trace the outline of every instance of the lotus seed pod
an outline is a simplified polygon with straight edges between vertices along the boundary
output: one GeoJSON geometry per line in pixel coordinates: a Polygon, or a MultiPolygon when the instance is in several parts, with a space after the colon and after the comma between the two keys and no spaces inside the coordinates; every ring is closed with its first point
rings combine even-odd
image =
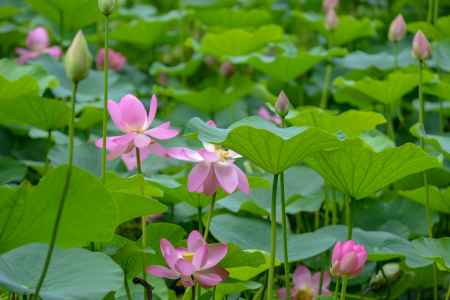
{"type": "Polygon", "coordinates": [[[413,56],[419,60],[425,60],[431,57],[431,55],[432,51],[431,46],[427,38],[423,32],[422,31],[418,31],[415,36],[413,40],[412,52],[413,56]]]}
{"type": "Polygon", "coordinates": [[[75,84],[84,79],[88,76],[93,60],[93,58],[88,48],[87,42],[81,30],[80,30],[75,37],[72,42],[66,54],[64,61],[64,65],[66,74],[75,84]]]}
{"type": "Polygon", "coordinates": [[[281,91],[278,96],[277,100],[275,104],[275,109],[278,114],[282,117],[286,116],[289,111],[289,100],[288,98],[283,91],[281,91]]]}
{"type": "Polygon", "coordinates": [[[406,34],[407,27],[404,19],[402,15],[398,15],[392,22],[389,30],[388,37],[391,42],[397,42],[403,39],[406,34]]]}
{"type": "Polygon", "coordinates": [[[116,0],[98,0],[98,5],[99,9],[103,15],[107,16],[111,15],[114,9],[116,2],[116,0]]]}

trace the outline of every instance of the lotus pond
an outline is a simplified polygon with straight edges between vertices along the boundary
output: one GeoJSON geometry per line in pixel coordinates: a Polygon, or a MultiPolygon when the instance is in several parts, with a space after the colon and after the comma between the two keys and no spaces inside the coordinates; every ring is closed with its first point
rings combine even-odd
{"type": "Polygon", "coordinates": [[[450,0],[111,0],[0,0],[0,300],[331,300],[450,299],[450,0]]]}

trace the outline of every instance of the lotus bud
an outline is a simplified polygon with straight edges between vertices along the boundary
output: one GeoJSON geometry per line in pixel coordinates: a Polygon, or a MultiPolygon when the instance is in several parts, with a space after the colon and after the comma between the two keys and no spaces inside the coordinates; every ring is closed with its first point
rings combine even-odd
{"type": "Polygon", "coordinates": [[[327,13],[331,10],[335,10],[339,4],[339,0],[324,0],[323,2],[323,6],[322,6],[325,13],[327,13]]]}
{"type": "Polygon", "coordinates": [[[391,42],[397,42],[403,39],[406,33],[406,24],[404,19],[402,15],[398,15],[392,22],[389,29],[388,37],[391,42]]]}
{"type": "Polygon", "coordinates": [[[107,16],[111,15],[114,9],[116,2],[116,0],[98,0],[98,5],[99,9],[103,15],[107,16]]]}
{"type": "Polygon", "coordinates": [[[331,274],[335,276],[342,277],[354,277],[361,273],[367,260],[368,254],[364,246],[358,244],[352,240],[349,240],[344,242],[337,242],[333,250],[332,255],[332,261],[331,274]]]}
{"type": "Polygon", "coordinates": [[[286,116],[289,111],[289,100],[288,98],[283,91],[281,91],[278,96],[277,100],[275,104],[275,109],[278,114],[282,117],[286,116]]]}
{"type": "Polygon", "coordinates": [[[76,34],[76,35],[67,51],[64,61],[64,65],[67,76],[75,83],[77,83],[87,77],[91,68],[93,58],[88,48],[88,44],[81,30],[76,34]]]}
{"type": "Polygon", "coordinates": [[[325,25],[326,29],[330,31],[335,29],[338,25],[338,18],[336,14],[335,10],[328,10],[325,17],[325,25]]]}
{"type": "Polygon", "coordinates": [[[413,41],[412,52],[413,56],[419,60],[425,60],[429,58],[430,58],[432,51],[430,44],[427,38],[422,31],[418,31],[414,37],[413,41]]]}

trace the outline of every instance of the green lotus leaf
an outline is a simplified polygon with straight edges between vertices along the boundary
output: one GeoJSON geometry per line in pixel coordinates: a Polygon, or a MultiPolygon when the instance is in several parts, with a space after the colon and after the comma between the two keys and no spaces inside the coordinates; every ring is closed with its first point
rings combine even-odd
{"type": "Polygon", "coordinates": [[[369,196],[381,189],[409,175],[413,174],[434,168],[439,168],[441,165],[437,159],[427,154],[418,146],[408,143],[398,147],[392,148],[388,148],[378,152],[361,140],[356,139],[352,140],[345,140],[341,142],[341,146],[335,149],[320,151],[311,155],[306,161],[315,170],[322,175],[326,182],[341,191],[354,198],[361,199],[369,196]]]}
{"type": "Polygon", "coordinates": [[[249,117],[233,124],[227,129],[221,129],[210,127],[204,122],[197,118],[191,119],[190,124],[200,132],[200,139],[211,143],[220,144],[227,148],[232,149],[265,170],[273,174],[277,174],[300,162],[313,153],[322,150],[339,146],[338,140],[333,136],[317,128],[301,127],[280,128],[258,117],[249,117]]]}
{"type": "Polygon", "coordinates": [[[450,159],[450,135],[439,135],[427,134],[423,128],[420,123],[415,124],[410,130],[413,135],[419,138],[423,138],[425,140],[426,144],[431,145],[438,151],[442,153],[448,159],[450,159]]]}
{"type": "Polygon", "coordinates": [[[162,73],[172,76],[190,76],[194,74],[198,69],[203,61],[203,57],[199,54],[196,53],[187,61],[174,66],[167,66],[159,62],[153,63],[149,71],[151,75],[158,75],[162,73]]]}
{"type": "Polygon", "coordinates": [[[27,167],[22,163],[21,162],[8,157],[0,156],[0,184],[4,184],[17,181],[21,181],[23,177],[24,177],[27,171],[27,167]]]}
{"type": "MultiPolygon", "coordinates": [[[[445,189],[440,189],[434,186],[429,186],[429,192],[430,206],[432,210],[450,214],[450,187],[444,188],[445,189]]],[[[414,190],[402,191],[401,190],[400,194],[409,199],[419,203],[426,206],[426,191],[427,193],[425,186],[414,190]]]]}
{"type": "Polygon", "coordinates": [[[233,29],[220,33],[207,33],[201,41],[201,50],[203,53],[213,55],[218,57],[239,56],[248,54],[262,49],[270,43],[282,41],[283,35],[283,29],[276,25],[268,25],[259,28],[252,32],[246,31],[242,29],[233,29]]]}
{"type": "Polygon", "coordinates": [[[450,83],[440,80],[440,81],[425,85],[424,88],[424,93],[428,94],[433,95],[443,100],[447,100],[450,99],[450,83]]]}
{"type": "MultiPolygon", "coordinates": [[[[93,252],[83,249],[75,249],[63,250],[56,247],[51,261],[46,279],[39,296],[44,300],[58,300],[62,299],[69,300],[101,299],[110,292],[118,290],[121,286],[123,281],[123,273],[121,269],[111,258],[104,254],[99,252],[93,252]]],[[[13,250],[0,256],[0,286],[5,288],[20,295],[32,295],[40,276],[46,255],[48,246],[41,244],[30,244],[13,250]]]]}
{"type": "Polygon", "coordinates": [[[213,8],[227,7],[231,6],[237,3],[237,0],[183,0],[182,2],[185,6],[199,9],[210,8],[215,7],[213,8]]]}
{"type": "Polygon", "coordinates": [[[267,10],[259,9],[246,10],[240,9],[235,9],[224,8],[220,9],[208,9],[198,10],[194,12],[195,16],[201,22],[209,27],[218,28],[253,28],[265,25],[271,23],[272,19],[271,15],[267,10]]]}
{"type": "Polygon", "coordinates": [[[437,263],[438,267],[442,270],[448,272],[450,271],[450,240],[449,236],[444,238],[436,239],[431,239],[423,238],[415,240],[412,243],[413,246],[420,255],[425,258],[432,260],[437,263]]]}

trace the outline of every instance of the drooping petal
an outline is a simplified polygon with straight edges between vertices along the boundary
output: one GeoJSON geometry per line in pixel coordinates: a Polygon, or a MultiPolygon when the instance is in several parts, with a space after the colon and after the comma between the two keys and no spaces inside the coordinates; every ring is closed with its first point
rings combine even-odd
{"type": "Polygon", "coordinates": [[[193,281],[191,276],[182,276],[182,278],[180,280],[181,284],[185,287],[192,287],[194,285],[194,281],[193,281]]]}
{"type": "Polygon", "coordinates": [[[107,108],[113,122],[117,128],[124,132],[125,132],[125,124],[124,124],[122,119],[121,112],[119,104],[112,100],[108,100],[107,108]]]}
{"type": "Polygon", "coordinates": [[[180,277],[179,274],[174,271],[163,266],[151,266],[146,268],[146,272],[154,276],[164,278],[172,279],[176,279],[180,277]]]}
{"type": "MultiPolygon", "coordinates": [[[[131,143],[134,138],[135,133],[127,133],[129,134],[118,136],[108,137],[106,141],[106,149],[109,151],[107,159],[110,160],[114,159],[127,152],[129,149],[131,143]]],[[[102,148],[102,139],[98,139],[96,142],[96,146],[99,148],[102,148]]]]}
{"type": "Polygon", "coordinates": [[[152,142],[149,146],[143,149],[142,154],[142,159],[145,160],[148,156],[148,155],[153,154],[162,157],[167,157],[168,155],[168,149],[165,148],[158,143],[152,142]],[[148,154],[147,153],[146,151],[148,151],[148,154]]]}
{"type": "Polygon", "coordinates": [[[140,100],[133,95],[128,94],[121,99],[119,105],[120,108],[122,121],[127,131],[131,131],[146,130],[146,126],[148,125],[147,113],[144,106],[140,100]]]}
{"type": "Polygon", "coordinates": [[[155,118],[157,112],[158,102],[156,95],[152,95],[150,102],[148,117],[148,125],[149,127],[155,118]]]}
{"type": "Polygon", "coordinates": [[[199,149],[198,152],[198,154],[203,158],[201,159],[207,162],[212,163],[219,161],[219,159],[220,159],[218,155],[215,151],[213,152],[211,152],[205,149],[199,149]]]}
{"type": "Polygon", "coordinates": [[[170,128],[170,122],[166,122],[156,127],[146,131],[144,133],[156,139],[163,140],[165,140],[173,138],[178,135],[179,131],[180,130],[170,128]]]}
{"type": "Polygon", "coordinates": [[[215,193],[216,193],[219,187],[219,184],[215,175],[215,173],[212,166],[208,175],[203,184],[201,192],[209,196],[211,196],[215,193]]]}
{"type": "Polygon", "coordinates": [[[205,179],[207,178],[210,172],[211,167],[210,164],[201,162],[194,166],[190,173],[188,177],[188,188],[189,192],[197,192],[204,184],[205,179]]]}
{"type": "Polygon", "coordinates": [[[195,162],[199,162],[204,161],[202,157],[198,152],[185,147],[174,147],[169,149],[168,150],[168,156],[175,159],[185,161],[195,162]]]}
{"type": "Polygon", "coordinates": [[[32,60],[38,57],[39,55],[39,53],[27,50],[28,49],[18,48],[17,47],[16,52],[20,55],[18,59],[17,58],[17,63],[20,64],[24,64],[30,60],[32,60]]]}
{"type": "Polygon", "coordinates": [[[217,265],[226,255],[228,251],[228,248],[226,244],[212,244],[208,246],[207,257],[208,255],[206,263],[203,267],[205,269],[211,268],[217,265]]]}
{"type": "Polygon", "coordinates": [[[213,164],[214,171],[218,182],[225,192],[230,194],[234,192],[238,186],[239,182],[238,174],[236,172],[233,163],[219,163],[221,162],[213,164]]]}
{"type": "Polygon", "coordinates": [[[193,258],[192,263],[196,269],[196,270],[200,270],[207,262],[208,256],[208,245],[206,244],[195,250],[193,258]]]}
{"type": "Polygon", "coordinates": [[[237,173],[238,177],[238,187],[240,191],[246,194],[248,194],[250,193],[250,189],[248,179],[246,175],[238,166],[234,165],[236,173],[237,173]]]}
{"type": "Polygon", "coordinates": [[[180,257],[178,253],[173,246],[169,241],[165,239],[161,239],[160,244],[160,246],[161,252],[167,264],[171,269],[175,269],[175,265],[180,258],[180,257]]]}
{"type": "Polygon", "coordinates": [[[192,263],[183,259],[179,259],[175,264],[175,270],[177,271],[184,276],[189,276],[193,274],[196,271],[195,268],[192,263]]]}
{"type": "Polygon", "coordinates": [[[45,52],[49,55],[53,57],[56,57],[57,58],[62,56],[62,52],[60,48],[61,47],[54,46],[56,47],[51,47],[45,50],[45,52]]]}
{"type": "Polygon", "coordinates": [[[134,138],[134,143],[136,147],[141,148],[147,147],[151,142],[151,138],[148,136],[144,134],[136,134],[136,136],[134,138]]]}
{"type": "Polygon", "coordinates": [[[295,287],[298,289],[302,289],[305,287],[310,287],[312,286],[311,281],[311,274],[308,268],[302,265],[299,265],[296,269],[293,275],[293,279],[295,287]]]}
{"type": "Polygon", "coordinates": [[[199,282],[202,287],[206,288],[215,286],[228,278],[228,272],[224,269],[220,267],[215,267],[210,269],[198,272],[195,273],[194,276],[199,282]]]}
{"type": "Polygon", "coordinates": [[[202,247],[207,244],[203,237],[198,231],[194,230],[189,235],[187,240],[188,250],[190,252],[195,252],[202,247]]]}

